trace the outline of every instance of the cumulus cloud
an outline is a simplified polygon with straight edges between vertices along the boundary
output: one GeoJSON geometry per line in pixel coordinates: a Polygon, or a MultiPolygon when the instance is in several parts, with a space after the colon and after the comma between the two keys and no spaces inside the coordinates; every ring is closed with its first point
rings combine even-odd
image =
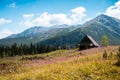
{"type": "Polygon", "coordinates": [[[83,7],[78,7],[76,8],[71,10],[72,14],[71,16],[73,24],[80,24],[82,22],[82,18],[86,16],[85,11],[87,10],[83,7]]]}
{"type": "MultiPolygon", "coordinates": [[[[56,25],[67,24],[71,24],[71,20],[67,18],[67,15],[60,13],[62,14],[49,14],[46,12],[43,13],[38,17],[32,20],[30,20],[24,21],[24,25],[29,26],[49,26],[56,25]]],[[[24,17],[25,17],[25,16],[24,15],[24,17]]]]}
{"type": "MultiPolygon", "coordinates": [[[[42,13],[41,15],[35,18],[30,19],[32,20],[28,19],[22,22],[23,25],[28,26],[50,26],[57,25],[68,24],[69,25],[74,24],[78,24],[82,23],[82,18],[86,16],[85,11],[87,10],[83,7],[77,7],[77,8],[70,10],[70,14],[68,17],[68,15],[63,13],[55,14],[50,14],[47,12],[42,13]]],[[[35,16],[32,14],[28,14],[30,15],[23,15],[24,18],[27,18],[35,16]]]]}
{"type": "Polygon", "coordinates": [[[96,15],[97,15],[97,16],[105,13],[102,12],[98,12],[96,15]]]}
{"type": "Polygon", "coordinates": [[[31,18],[35,15],[33,14],[24,14],[23,17],[26,18],[31,18]]]}
{"type": "Polygon", "coordinates": [[[106,11],[105,12],[106,15],[114,17],[120,19],[120,0],[117,2],[112,6],[108,7],[106,11]]]}
{"type": "Polygon", "coordinates": [[[14,33],[12,33],[12,32],[6,29],[1,31],[0,32],[0,39],[4,38],[14,33]]]}
{"type": "Polygon", "coordinates": [[[87,18],[86,21],[89,21],[93,19],[94,18],[87,18]]]}
{"type": "Polygon", "coordinates": [[[39,16],[39,17],[32,21],[32,24],[40,25],[47,26],[57,25],[66,24],[70,24],[71,22],[67,17],[67,15],[60,13],[62,14],[49,14],[46,12],[44,12],[44,13],[39,16]]]}
{"type": "Polygon", "coordinates": [[[7,20],[3,18],[0,18],[0,25],[3,24],[12,22],[12,20],[7,20]]]}
{"type": "Polygon", "coordinates": [[[51,18],[51,16],[50,15],[52,14],[49,14],[46,12],[43,13],[38,17],[31,21],[32,25],[36,25],[39,26],[37,25],[46,26],[51,26],[50,22],[51,18]]]}
{"type": "Polygon", "coordinates": [[[16,3],[14,2],[10,4],[9,7],[13,7],[12,8],[16,7],[16,3]]]}

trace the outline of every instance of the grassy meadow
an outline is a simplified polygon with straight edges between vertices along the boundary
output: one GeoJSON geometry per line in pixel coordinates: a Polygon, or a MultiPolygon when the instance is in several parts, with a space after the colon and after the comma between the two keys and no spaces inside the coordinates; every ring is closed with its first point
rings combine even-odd
{"type": "Polygon", "coordinates": [[[79,51],[77,49],[65,50],[59,50],[48,53],[42,54],[33,55],[19,56],[13,57],[9,57],[2,59],[0,59],[0,80],[120,80],[120,67],[115,65],[115,64],[117,61],[116,54],[118,50],[118,46],[109,46],[107,47],[102,47],[79,51]],[[103,59],[103,54],[106,49],[107,54],[107,58],[105,59],[103,59]]]}

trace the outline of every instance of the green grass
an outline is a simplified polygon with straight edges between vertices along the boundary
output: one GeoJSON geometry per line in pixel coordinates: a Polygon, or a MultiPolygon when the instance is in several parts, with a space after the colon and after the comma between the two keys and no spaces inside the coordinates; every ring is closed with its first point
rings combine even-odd
{"type": "MultiPolygon", "coordinates": [[[[34,55],[23,56],[27,58],[27,57],[31,58],[34,60],[22,60],[21,61],[22,57],[19,57],[13,58],[13,61],[18,62],[22,65],[20,66],[18,66],[17,69],[18,71],[13,72],[9,73],[0,74],[0,80],[119,80],[120,78],[120,67],[116,66],[115,64],[117,60],[116,59],[116,55],[118,47],[106,47],[108,48],[104,48],[92,49],[83,51],[71,50],[60,50],[44,54],[34,55]],[[108,55],[107,61],[102,58],[102,53],[103,55],[104,50],[106,50],[108,55]],[[39,57],[43,57],[43,59],[40,58],[39,60],[32,58],[36,56],[39,57]],[[44,64],[39,63],[39,62],[43,62],[44,64]],[[112,52],[112,56],[111,54],[112,52]]],[[[2,64],[9,61],[9,59],[4,59],[4,62],[0,63],[2,64]]],[[[0,61],[2,61],[1,59],[0,61]]]]}
{"type": "Polygon", "coordinates": [[[22,59],[28,59],[29,57],[29,61],[31,59],[36,59],[36,58],[40,59],[53,58],[60,57],[64,57],[76,55],[78,54],[74,53],[79,51],[76,49],[72,49],[74,50],[59,50],[48,53],[39,54],[35,55],[31,55],[23,56],[22,59]]]}

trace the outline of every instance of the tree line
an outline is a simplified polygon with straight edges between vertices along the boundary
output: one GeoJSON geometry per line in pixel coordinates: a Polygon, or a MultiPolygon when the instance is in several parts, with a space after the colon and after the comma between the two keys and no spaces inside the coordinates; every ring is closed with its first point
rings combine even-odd
{"type": "MultiPolygon", "coordinates": [[[[17,56],[29,55],[38,54],[45,53],[57,50],[62,49],[70,49],[71,47],[70,46],[66,44],[62,45],[56,45],[58,44],[54,45],[49,45],[41,44],[35,45],[31,43],[30,45],[24,45],[26,44],[17,45],[15,42],[13,45],[9,46],[4,46],[0,45],[0,58],[9,57],[13,57],[19,55],[17,56]]],[[[107,36],[103,36],[101,41],[101,45],[103,46],[107,46],[109,44],[109,40],[107,36]]]]}
{"type": "Polygon", "coordinates": [[[4,46],[0,45],[0,58],[9,57],[19,56],[28,55],[38,54],[45,53],[57,50],[62,49],[67,49],[69,48],[65,45],[61,46],[57,45],[51,46],[53,45],[49,46],[51,45],[38,44],[40,45],[33,45],[32,43],[29,45],[22,44],[18,46],[15,42],[13,45],[9,46],[4,46]]]}

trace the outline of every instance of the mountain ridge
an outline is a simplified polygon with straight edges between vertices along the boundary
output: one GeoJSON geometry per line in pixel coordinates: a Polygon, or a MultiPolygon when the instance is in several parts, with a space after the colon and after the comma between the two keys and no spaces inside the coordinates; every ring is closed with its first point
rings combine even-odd
{"type": "MultiPolygon", "coordinates": [[[[71,25],[73,26],[65,25],[58,25],[58,26],[56,25],[52,27],[51,28],[49,27],[46,28],[44,32],[44,28],[39,33],[39,27],[34,27],[33,28],[34,29],[35,28],[35,32],[31,30],[30,31],[30,33],[31,33],[33,34],[29,36],[29,34],[26,38],[23,34],[22,40],[20,37],[16,38],[18,40],[15,40],[15,38],[9,39],[9,36],[7,41],[7,39],[4,39],[0,40],[0,44],[3,44],[3,42],[9,44],[14,42],[19,43],[19,42],[23,43],[25,42],[29,43],[31,42],[35,44],[40,44],[42,43],[48,45],[62,45],[66,44],[70,46],[75,46],[84,36],[84,34],[89,35],[100,44],[101,39],[103,35],[104,35],[108,36],[110,43],[110,45],[120,45],[120,20],[103,14],[101,15],[100,15],[96,17],[89,21],[88,21],[82,25],[71,25]],[[35,35],[32,33],[37,33],[38,35],[35,34],[35,35]],[[8,42],[9,40],[11,41],[9,42],[8,42]],[[38,31],[36,31],[37,29],[38,31]],[[13,39],[13,41],[11,40],[13,39]],[[56,26],[56,29],[55,27],[56,26]]],[[[25,30],[29,32],[29,30],[29,29],[25,30]]],[[[25,32],[24,30],[23,33],[25,32]]],[[[31,27],[30,29],[31,29],[32,29],[31,27]]]]}
{"type": "Polygon", "coordinates": [[[82,37],[83,39],[83,33],[87,35],[93,36],[92,37],[93,39],[100,44],[101,44],[101,40],[103,35],[109,36],[108,37],[110,42],[110,45],[119,45],[120,43],[120,28],[119,28],[120,26],[116,27],[116,25],[120,25],[120,22],[116,19],[112,17],[111,17],[104,15],[100,15],[96,17],[82,25],[80,28],[78,28],[72,32],[67,34],[64,36],[63,36],[56,38],[55,36],[55,38],[40,42],[39,41],[39,45],[41,43],[52,44],[50,45],[54,44],[56,43],[55,42],[56,41],[58,41],[56,44],[59,44],[60,41],[62,44],[68,44],[70,43],[74,45],[81,40],[82,37]],[[72,39],[74,39],[72,42],[73,42],[75,43],[71,43],[71,42],[72,39]],[[54,43],[53,43],[49,43],[53,41],[54,40],[54,43]],[[66,38],[70,39],[70,40],[64,39],[66,38]],[[115,19],[116,20],[118,21],[116,23],[115,19]],[[63,42],[61,41],[58,40],[63,40],[63,42]],[[110,24],[107,23],[111,22],[110,23],[110,24]],[[72,35],[75,34],[74,36],[72,35]],[[112,21],[112,25],[111,23],[112,21]],[[108,26],[109,25],[111,26],[108,26]],[[114,27],[116,28],[113,28],[114,27]]]}

